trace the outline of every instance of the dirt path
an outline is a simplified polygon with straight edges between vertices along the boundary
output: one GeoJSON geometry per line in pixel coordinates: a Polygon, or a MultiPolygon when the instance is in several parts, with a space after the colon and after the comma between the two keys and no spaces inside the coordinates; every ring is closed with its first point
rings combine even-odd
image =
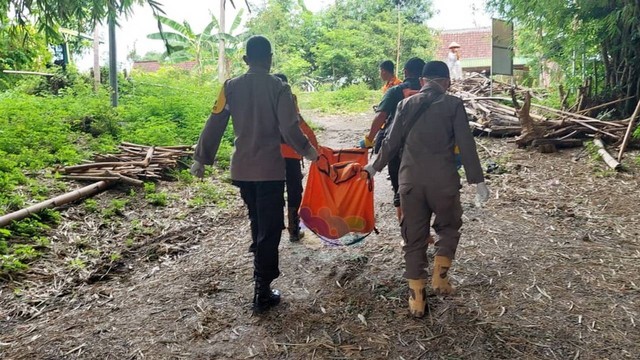
{"type": "MultiPolygon", "coordinates": [[[[358,246],[329,249],[309,235],[301,244],[280,243],[282,276],[273,284],[285,294],[283,304],[266,316],[252,317],[249,304],[252,293],[252,259],[247,250],[249,243],[248,219],[232,187],[216,182],[230,194],[226,208],[175,208],[145,211],[142,225],[161,229],[160,234],[147,237],[101,275],[70,280],[34,270],[24,279],[0,284],[0,357],[7,359],[65,359],[69,358],[126,359],[385,359],[515,359],[617,359],[636,358],[640,350],[640,280],[640,247],[637,230],[639,197],[637,172],[612,175],[586,156],[575,162],[571,160],[579,150],[548,155],[514,149],[507,141],[480,139],[482,159],[496,162],[499,171],[488,177],[493,199],[482,209],[473,208],[473,187],[464,186],[462,196],[465,225],[453,276],[459,290],[455,296],[444,298],[429,296],[430,313],[423,321],[408,317],[399,233],[385,171],[376,177],[376,212],[380,234],[371,236],[358,246]]],[[[320,143],[335,147],[350,147],[363,135],[371,116],[325,116],[306,114],[323,128],[320,143]]],[[[91,241],[123,241],[127,236],[70,208],[64,217],[93,229],[91,241]]],[[[56,230],[55,239],[60,242],[75,241],[74,228],[65,225],[56,230]]],[[[166,183],[182,200],[191,197],[190,189],[166,183]]],[[[54,251],[45,261],[55,261],[62,253],[54,251]]]]}

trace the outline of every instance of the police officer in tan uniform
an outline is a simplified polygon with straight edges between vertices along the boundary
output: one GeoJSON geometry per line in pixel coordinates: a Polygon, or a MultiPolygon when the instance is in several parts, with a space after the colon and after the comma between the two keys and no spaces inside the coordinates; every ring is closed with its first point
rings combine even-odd
{"type": "Polygon", "coordinates": [[[410,293],[409,304],[410,312],[417,317],[423,316],[426,308],[427,246],[425,239],[429,234],[431,216],[436,215],[432,227],[438,235],[432,279],[432,288],[436,293],[449,294],[454,290],[449,282],[448,271],[455,256],[462,223],[462,210],[460,200],[460,179],[456,166],[454,147],[458,144],[468,183],[477,185],[477,201],[485,202],[490,194],[485,183],[474,139],[470,131],[466,112],[461,99],[445,93],[451,84],[447,65],[440,61],[431,61],[425,65],[420,80],[423,87],[418,94],[404,100],[400,103],[388,134],[375,161],[365,167],[370,177],[382,169],[402,150],[399,178],[399,191],[402,210],[401,230],[404,241],[405,272],[404,277],[408,279],[410,293]]]}
{"type": "Polygon", "coordinates": [[[255,246],[254,259],[254,271],[255,289],[253,301],[254,312],[261,313],[280,303],[280,293],[270,288],[271,282],[280,275],[278,249],[284,221],[283,209],[284,203],[285,161],[281,153],[280,145],[282,139],[298,153],[312,161],[317,160],[318,154],[300,129],[297,112],[289,85],[271,75],[272,51],[270,42],[262,36],[253,36],[247,41],[244,59],[250,69],[243,75],[226,81],[211,114],[200,136],[194,155],[194,163],[190,171],[196,176],[203,177],[205,165],[212,165],[230,117],[232,117],[235,145],[231,161],[231,176],[234,185],[239,187],[241,196],[247,207],[251,226],[252,242],[255,246]]]}

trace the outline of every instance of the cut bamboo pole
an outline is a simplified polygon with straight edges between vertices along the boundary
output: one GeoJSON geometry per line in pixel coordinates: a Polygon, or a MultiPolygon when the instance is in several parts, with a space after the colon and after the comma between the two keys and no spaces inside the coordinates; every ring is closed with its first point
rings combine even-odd
{"type": "Polygon", "coordinates": [[[639,100],[633,113],[630,119],[629,118],[629,123],[622,142],[618,155],[618,161],[621,161],[622,159],[623,154],[627,147],[632,130],[635,123],[635,119],[638,115],[640,111],[640,100],[639,100]]]}
{"type": "Polygon", "coordinates": [[[56,197],[36,204],[24,209],[4,215],[0,217],[0,228],[9,225],[11,222],[20,220],[45,209],[60,206],[79,199],[90,196],[102,191],[114,183],[113,181],[100,181],[93,184],[56,197]]]}
{"type": "Polygon", "coordinates": [[[61,177],[64,179],[78,180],[89,181],[116,181],[120,179],[118,176],[109,176],[93,175],[87,174],[89,175],[62,175],[61,177]]]}
{"type": "Polygon", "coordinates": [[[48,73],[39,72],[29,71],[8,70],[7,70],[3,70],[4,73],[10,74],[29,75],[49,76],[54,76],[54,74],[48,73]]]}
{"type": "Polygon", "coordinates": [[[585,109],[581,110],[576,113],[581,114],[582,114],[611,105],[624,101],[631,99],[634,96],[631,96],[620,99],[619,99],[602,104],[585,109]]]}
{"type": "Polygon", "coordinates": [[[620,170],[621,166],[619,162],[610,155],[607,151],[603,143],[599,138],[594,138],[593,142],[598,148],[598,153],[602,158],[605,163],[610,167],[615,170],[620,170]]]}

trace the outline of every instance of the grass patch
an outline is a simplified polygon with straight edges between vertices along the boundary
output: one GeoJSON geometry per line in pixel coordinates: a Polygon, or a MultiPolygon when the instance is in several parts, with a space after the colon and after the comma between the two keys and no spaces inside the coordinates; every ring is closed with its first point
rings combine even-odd
{"type": "Polygon", "coordinates": [[[198,182],[196,186],[196,195],[188,202],[188,206],[193,207],[201,207],[215,205],[223,208],[227,206],[226,199],[226,193],[225,189],[221,185],[206,181],[198,182]]]}
{"type": "Polygon", "coordinates": [[[315,92],[299,92],[297,95],[300,108],[307,110],[316,110],[325,113],[360,113],[369,112],[373,113],[373,106],[378,104],[382,98],[382,93],[378,90],[371,90],[364,84],[352,85],[333,91],[323,90],[315,92]]]}
{"type": "Polygon", "coordinates": [[[167,206],[169,197],[167,193],[163,191],[164,192],[157,192],[156,188],[156,184],[148,182],[144,184],[145,198],[149,204],[156,206],[167,206]]]}

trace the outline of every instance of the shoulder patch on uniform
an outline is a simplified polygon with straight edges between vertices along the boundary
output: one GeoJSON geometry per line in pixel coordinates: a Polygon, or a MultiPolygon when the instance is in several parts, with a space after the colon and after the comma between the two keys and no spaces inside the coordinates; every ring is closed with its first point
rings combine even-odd
{"type": "Polygon", "coordinates": [[[226,105],[226,101],[225,88],[223,87],[220,91],[218,98],[215,103],[213,108],[212,111],[213,114],[220,114],[224,110],[226,105]]]}

